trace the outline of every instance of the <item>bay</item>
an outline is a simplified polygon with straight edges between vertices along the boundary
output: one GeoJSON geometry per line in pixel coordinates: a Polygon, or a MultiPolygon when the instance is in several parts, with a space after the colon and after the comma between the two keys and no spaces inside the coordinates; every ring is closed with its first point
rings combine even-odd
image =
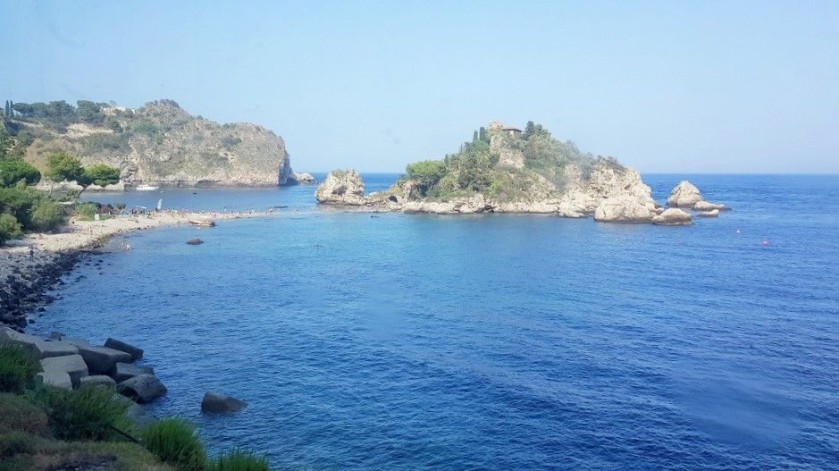
{"type": "MultiPolygon", "coordinates": [[[[839,176],[782,175],[691,175],[706,198],[733,206],[718,219],[698,219],[691,228],[608,224],[535,215],[442,216],[356,213],[319,209],[313,201],[314,187],[255,189],[168,189],[163,192],[87,195],[95,200],[139,206],[213,210],[281,209],[275,219],[227,221],[212,229],[182,227],[138,233],[113,241],[115,249],[127,240],[134,249],[101,254],[67,276],[57,301],[37,320],[35,332],[55,330],[100,341],[111,335],[145,347],[147,359],[170,392],[149,410],[155,416],[179,415],[193,421],[213,451],[239,446],[268,454],[272,465],[295,469],[832,469],[839,451],[839,235],[839,176]],[[214,389],[245,399],[250,407],[238,415],[210,416],[199,413],[202,394],[214,389]],[[194,236],[206,240],[199,248],[183,244],[194,236]]],[[[660,202],[682,176],[650,175],[644,177],[660,202]]],[[[396,175],[365,175],[369,192],[386,189],[396,175]]]]}

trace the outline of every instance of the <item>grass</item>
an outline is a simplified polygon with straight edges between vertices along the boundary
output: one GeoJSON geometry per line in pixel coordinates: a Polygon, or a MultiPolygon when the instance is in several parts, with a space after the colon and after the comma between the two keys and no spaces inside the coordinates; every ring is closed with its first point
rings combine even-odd
{"type": "Polygon", "coordinates": [[[31,385],[37,372],[40,371],[40,364],[30,353],[21,346],[13,344],[0,344],[0,392],[7,392],[22,393],[25,388],[31,385]]]}
{"type": "Polygon", "coordinates": [[[4,393],[0,395],[0,434],[18,431],[36,435],[49,435],[48,417],[44,411],[24,397],[14,394],[4,393]]]}
{"type": "Polygon", "coordinates": [[[77,390],[67,391],[47,387],[43,387],[29,393],[31,400],[41,406],[48,416],[51,430],[56,438],[70,440],[108,440],[121,439],[121,435],[113,429],[124,430],[129,427],[131,423],[124,415],[129,405],[122,401],[115,400],[113,391],[103,387],[84,388],[77,390]]]}
{"type": "Polygon", "coordinates": [[[209,460],[204,471],[269,471],[269,465],[266,457],[256,455],[251,452],[238,449],[235,449],[221,454],[214,460],[209,460]]]}
{"type": "Polygon", "coordinates": [[[200,471],[204,469],[206,455],[202,444],[195,434],[194,428],[182,419],[171,418],[152,423],[142,430],[142,441],[145,447],[157,456],[162,461],[171,465],[179,471],[200,471]]]}

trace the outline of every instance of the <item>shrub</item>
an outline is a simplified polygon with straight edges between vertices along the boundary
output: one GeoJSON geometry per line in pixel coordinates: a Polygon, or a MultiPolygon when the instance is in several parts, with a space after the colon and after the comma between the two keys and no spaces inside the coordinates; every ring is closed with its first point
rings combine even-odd
{"type": "Polygon", "coordinates": [[[22,393],[26,387],[32,384],[35,375],[40,369],[39,364],[29,352],[20,346],[12,344],[2,344],[0,347],[0,391],[7,392],[22,393]]]}
{"type": "Polygon", "coordinates": [[[23,432],[16,431],[4,434],[0,434],[0,459],[7,459],[19,454],[30,454],[34,453],[35,449],[31,436],[23,432]]]}
{"type": "Polygon", "coordinates": [[[59,228],[65,221],[65,216],[61,206],[51,201],[44,200],[36,204],[32,212],[31,222],[34,229],[41,231],[53,232],[59,228]]]}
{"type": "Polygon", "coordinates": [[[147,449],[159,457],[162,461],[171,465],[180,471],[199,471],[203,469],[206,456],[202,444],[195,434],[194,428],[182,419],[171,418],[158,421],[144,428],[142,432],[142,442],[147,449]]]}
{"type": "Polygon", "coordinates": [[[236,449],[221,454],[214,460],[208,461],[205,471],[269,471],[268,459],[264,456],[255,456],[252,452],[236,449]]]}
{"type": "Polygon", "coordinates": [[[82,219],[91,220],[98,211],[98,207],[96,203],[83,203],[75,205],[74,210],[75,215],[82,219]]]}
{"type": "Polygon", "coordinates": [[[106,388],[94,387],[68,391],[45,387],[38,389],[31,394],[34,401],[42,406],[47,414],[50,426],[56,438],[67,440],[110,440],[121,436],[114,428],[121,430],[131,424],[124,414],[130,404],[114,399],[112,391],[106,388]]]}
{"type": "Polygon", "coordinates": [[[44,411],[25,397],[9,393],[0,393],[0,434],[15,431],[20,431],[38,435],[45,435],[49,432],[48,419],[44,411]]]}

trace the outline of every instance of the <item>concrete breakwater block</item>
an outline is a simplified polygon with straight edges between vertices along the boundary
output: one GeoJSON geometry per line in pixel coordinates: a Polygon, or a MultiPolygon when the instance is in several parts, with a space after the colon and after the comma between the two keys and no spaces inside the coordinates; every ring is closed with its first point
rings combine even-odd
{"type": "Polygon", "coordinates": [[[70,376],[68,373],[56,370],[51,370],[38,373],[35,378],[36,383],[50,386],[62,389],[70,390],[74,387],[70,376]]]}
{"type": "Polygon", "coordinates": [[[121,363],[116,363],[115,368],[111,375],[116,382],[120,383],[133,377],[145,374],[150,375],[154,375],[154,370],[150,367],[139,366],[120,362],[121,363]]]}
{"type": "Polygon", "coordinates": [[[79,385],[81,378],[89,375],[88,367],[81,355],[71,355],[56,357],[48,357],[40,361],[44,373],[67,373],[71,379],[73,385],[79,385]]]}
{"type": "Polygon", "coordinates": [[[128,353],[131,355],[132,360],[137,360],[142,358],[144,353],[143,349],[137,347],[129,344],[125,342],[115,339],[109,337],[106,341],[104,345],[105,347],[110,348],[128,353]]]}
{"type": "Polygon", "coordinates": [[[201,405],[202,412],[238,412],[248,407],[246,402],[227,395],[211,391],[205,393],[201,405]]]}
{"type": "Polygon", "coordinates": [[[78,350],[76,346],[67,342],[59,341],[38,341],[33,344],[33,349],[37,355],[41,358],[55,357],[78,354],[78,350]]]}
{"type": "Polygon", "coordinates": [[[82,377],[79,384],[79,388],[90,387],[106,387],[112,389],[116,389],[116,381],[112,378],[108,376],[104,375],[94,375],[90,376],[82,377]]]}
{"type": "Polygon", "coordinates": [[[79,353],[87,364],[91,374],[107,374],[111,373],[119,362],[127,363],[131,361],[131,355],[125,352],[105,347],[92,347],[78,346],[79,353]]]}
{"type": "Polygon", "coordinates": [[[117,385],[117,391],[121,394],[141,404],[146,404],[151,402],[155,399],[167,393],[167,388],[161,383],[159,379],[152,375],[145,374],[133,377],[117,385]]]}

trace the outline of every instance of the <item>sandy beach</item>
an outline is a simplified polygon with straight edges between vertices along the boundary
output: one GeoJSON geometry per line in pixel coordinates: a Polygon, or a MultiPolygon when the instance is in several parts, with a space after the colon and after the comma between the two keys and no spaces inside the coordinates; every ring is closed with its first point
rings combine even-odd
{"type": "Polygon", "coordinates": [[[24,239],[8,241],[6,245],[0,248],[0,322],[21,327],[25,326],[25,316],[29,310],[51,300],[42,293],[52,286],[63,273],[74,265],[79,252],[99,247],[114,236],[140,230],[191,224],[190,221],[209,219],[219,222],[236,219],[269,217],[278,214],[272,211],[213,212],[194,212],[171,210],[164,210],[133,214],[126,214],[95,221],[85,221],[73,218],[59,232],[52,234],[28,234],[24,239]]]}

